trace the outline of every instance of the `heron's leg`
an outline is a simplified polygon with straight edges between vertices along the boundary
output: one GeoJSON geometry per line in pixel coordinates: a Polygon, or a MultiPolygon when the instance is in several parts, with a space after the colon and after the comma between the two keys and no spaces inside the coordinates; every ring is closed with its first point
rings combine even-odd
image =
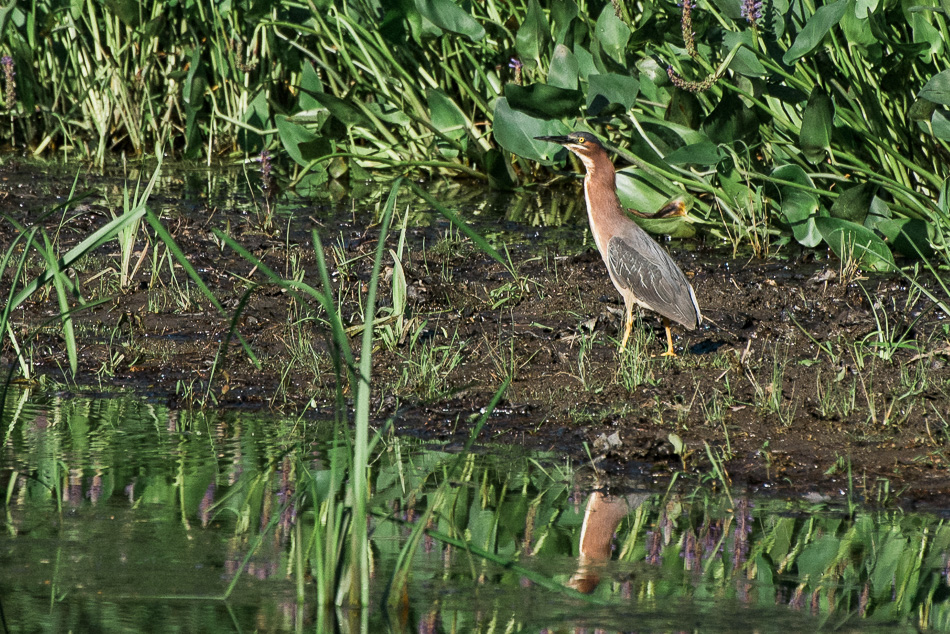
{"type": "Polygon", "coordinates": [[[627,342],[631,333],[632,325],[632,303],[626,303],[625,310],[624,329],[624,333],[621,344],[620,349],[621,354],[625,352],[627,342]]]}
{"type": "Polygon", "coordinates": [[[668,318],[663,317],[662,321],[666,332],[667,341],[668,345],[667,351],[662,354],[662,356],[668,356],[675,357],[677,356],[674,350],[670,326],[670,322],[668,318]]]}

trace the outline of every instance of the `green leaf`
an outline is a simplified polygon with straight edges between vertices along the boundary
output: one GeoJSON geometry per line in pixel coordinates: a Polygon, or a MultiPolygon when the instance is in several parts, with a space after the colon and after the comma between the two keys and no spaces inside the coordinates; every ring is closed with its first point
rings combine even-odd
{"type": "Polygon", "coordinates": [[[803,115],[799,139],[799,143],[805,157],[812,163],[821,163],[830,153],[830,144],[834,111],[834,107],[831,99],[820,86],[815,86],[809,98],[803,115]]]}
{"type": "Polygon", "coordinates": [[[420,14],[437,26],[447,31],[463,35],[474,41],[479,41],[485,37],[485,29],[469,14],[451,0],[415,0],[415,7],[420,14]]]}
{"type": "Polygon", "coordinates": [[[555,136],[567,134],[571,130],[560,121],[540,119],[511,108],[506,98],[499,98],[496,102],[493,119],[493,134],[495,139],[505,150],[528,159],[550,164],[555,154],[559,153],[560,148],[550,143],[534,140],[535,136],[555,136]]]}
{"type": "Polygon", "coordinates": [[[549,85],[568,90],[577,90],[578,86],[579,72],[578,60],[570,50],[570,49],[560,43],[555,47],[547,77],[547,82],[549,85]]]}
{"type": "Polygon", "coordinates": [[[444,136],[454,140],[463,139],[467,134],[467,120],[460,108],[444,93],[438,89],[430,88],[427,92],[427,99],[430,111],[430,118],[433,125],[444,136]]]}
{"type": "Polygon", "coordinates": [[[595,25],[595,36],[599,40],[602,50],[612,57],[617,62],[623,64],[625,60],[625,49],[631,35],[630,29],[621,19],[617,17],[612,3],[606,3],[595,25]]]}
{"type": "Polygon", "coordinates": [[[727,31],[723,38],[724,49],[728,52],[741,42],[745,45],[737,51],[732,61],[729,65],[729,69],[748,77],[764,77],[767,73],[765,67],[761,64],[755,51],[755,45],[752,30],[745,30],[738,32],[727,31]]]}
{"type": "Polygon", "coordinates": [[[524,21],[518,30],[515,39],[515,48],[522,62],[536,62],[540,60],[541,47],[550,38],[550,28],[546,18],[539,5],[537,0],[529,0],[528,8],[524,21]]]}
{"type": "Polygon", "coordinates": [[[332,151],[328,139],[318,136],[303,126],[293,122],[285,116],[279,114],[275,119],[280,140],[288,155],[297,163],[302,166],[308,166],[311,160],[325,156],[332,151]]]}
{"type": "Polygon", "coordinates": [[[805,247],[814,247],[821,243],[822,237],[815,223],[818,218],[819,202],[817,196],[809,192],[788,188],[784,193],[781,203],[781,210],[792,230],[795,239],[805,247]]]}
{"type": "Polygon", "coordinates": [[[863,225],[868,216],[872,201],[879,187],[871,183],[863,183],[845,190],[841,193],[829,210],[832,217],[839,218],[863,225]]]}
{"type": "Polygon", "coordinates": [[[612,73],[598,74],[589,76],[588,81],[587,108],[590,115],[596,116],[606,107],[611,104],[618,104],[627,109],[634,107],[639,90],[639,81],[633,77],[612,73]]]}
{"type": "Polygon", "coordinates": [[[891,253],[886,243],[872,231],[861,225],[845,220],[829,217],[819,217],[814,221],[823,238],[835,254],[844,262],[854,262],[864,270],[883,271],[893,271],[896,267],[891,253]]]}
{"type": "Polygon", "coordinates": [[[665,157],[666,162],[671,165],[682,165],[686,164],[699,165],[717,165],[723,157],[723,153],[717,145],[707,141],[689,145],[683,146],[672,152],[665,157]]]}
{"type": "Polygon", "coordinates": [[[758,138],[758,121],[754,112],[743,103],[740,98],[731,92],[723,95],[716,107],[703,123],[703,129],[714,143],[731,144],[745,139],[754,137],[758,138]]]}
{"type": "Polygon", "coordinates": [[[550,6],[550,14],[555,26],[555,39],[559,44],[563,44],[569,33],[570,26],[572,22],[578,15],[578,8],[574,0],[554,0],[550,6]]]}
{"type": "Polygon", "coordinates": [[[512,83],[507,83],[504,88],[504,93],[509,105],[513,108],[524,111],[536,117],[557,119],[577,115],[583,101],[583,93],[579,90],[568,90],[541,83],[523,86],[512,83]]]}
{"type": "Polygon", "coordinates": [[[311,96],[321,105],[328,110],[332,115],[338,119],[348,128],[355,126],[359,126],[367,128],[372,128],[373,126],[363,112],[349,101],[324,92],[310,92],[311,96]]]}
{"type": "Polygon", "coordinates": [[[931,77],[918,94],[919,97],[941,105],[950,106],[950,70],[945,70],[931,77]]]}
{"type": "Polygon", "coordinates": [[[323,107],[312,95],[323,93],[323,84],[313,66],[308,60],[303,65],[300,80],[300,94],[298,100],[298,104],[300,111],[308,111],[323,107]]]}
{"type": "Polygon", "coordinates": [[[950,111],[943,109],[939,109],[934,112],[932,116],[931,123],[933,136],[939,139],[950,141],[950,111]]]}
{"type": "Polygon", "coordinates": [[[898,218],[878,222],[875,226],[885,237],[894,250],[907,257],[916,259],[920,257],[929,258],[935,254],[931,245],[933,237],[931,225],[921,219],[898,218]]]}
{"type": "Polygon", "coordinates": [[[816,48],[828,33],[841,19],[847,7],[847,0],[837,0],[837,1],[821,7],[809,18],[804,27],[799,33],[783,57],[783,62],[788,65],[794,64],[797,60],[806,55],[816,48]]]}

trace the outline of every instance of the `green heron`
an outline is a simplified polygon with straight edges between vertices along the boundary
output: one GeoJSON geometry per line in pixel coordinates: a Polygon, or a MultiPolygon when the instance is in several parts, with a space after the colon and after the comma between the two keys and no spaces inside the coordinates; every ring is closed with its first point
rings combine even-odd
{"type": "Polygon", "coordinates": [[[584,189],[590,226],[596,244],[606,265],[610,279],[623,298],[625,306],[625,328],[620,350],[624,351],[631,331],[633,305],[638,304],[661,315],[667,338],[668,347],[663,356],[675,356],[669,322],[674,321],[691,330],[699,326],[702,318],[693,289],[682,272],[665,250],[625,213],[617,195],[615,169],[600,141],[588,132],[573,132],[565,136],[542,136],[535,139],[563,145],[579,158],[585,167],[584,189]]]}

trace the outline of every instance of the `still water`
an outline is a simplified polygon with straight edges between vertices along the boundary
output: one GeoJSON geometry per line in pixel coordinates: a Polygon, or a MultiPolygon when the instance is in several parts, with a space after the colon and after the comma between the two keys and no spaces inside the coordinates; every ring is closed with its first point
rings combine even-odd
{"type": "Polygon", "coordinates": [[[372,609],[368,613],[318,608],[313,570],[327,551],[320,544],[330,508],[347,517],[340,469],[349,450],[335,426],[243,413],[213,415],[178,411],[125,395],[91,396],[12,388],[3,404],[0,485],[4,509],[0,548],[0,604],[6,632],[418,631],[422,632],[721,631],[907,631],[950,629],[948,561],[950,530],[940,515],[857,509],[711,493],[708,483],[681,484],[675,491],[642,490],[634,483],[607,491],[579,485],[575,470],[558,457],[487,446],[462,456],[443,447],[387,436],[379,442],[371,468],[372,609]],[[395,595],[388,591],[399,556],[410,557],[408,584],[395,595]],[[406,549],[419,520],[429,528],[413,549],[406,549]]]}

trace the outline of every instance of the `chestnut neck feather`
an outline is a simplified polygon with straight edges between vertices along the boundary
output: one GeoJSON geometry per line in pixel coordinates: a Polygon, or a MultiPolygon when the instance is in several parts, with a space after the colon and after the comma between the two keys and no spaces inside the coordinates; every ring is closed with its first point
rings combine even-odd
{"type": "Polygon", "coordinates": [[[616,179],[614,166],[604,152],[598,152],[589,156],[578,155],[584,164],[586,171],[584,187],[590,226],[597,245],[603,257],[607,255],[607,244],[611,236],[620,233],[621,225],[627,220],[621,209],[621,205],[616,192],[616,179]]]}

